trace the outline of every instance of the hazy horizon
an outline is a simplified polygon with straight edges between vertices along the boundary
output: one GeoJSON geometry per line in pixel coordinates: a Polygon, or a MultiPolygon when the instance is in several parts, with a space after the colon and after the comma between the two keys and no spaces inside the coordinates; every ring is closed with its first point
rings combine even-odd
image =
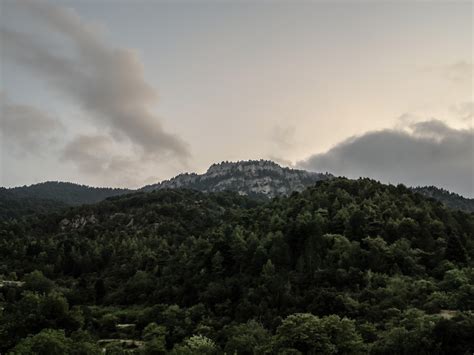
{"type": "Polygon", "coordinates": [[[269,159],[286,166],[354,178],[364,176],[387,182],[415,186],[434,185],[468,197],[474,197],[473,6],[472,2],[372,2],[358,1],[270,2],[72,1],[3,0],[0,4],[0,29],[1,187],[22,186],[49,180],[69,181],[86,185],[134,188],[166,179],[184,172],[204,173],[212,163],[228,160],[269,159]]]}

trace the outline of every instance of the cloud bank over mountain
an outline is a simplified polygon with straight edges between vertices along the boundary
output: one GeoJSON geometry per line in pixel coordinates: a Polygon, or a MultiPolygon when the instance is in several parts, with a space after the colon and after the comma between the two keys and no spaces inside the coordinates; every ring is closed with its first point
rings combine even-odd
{"type": "MultiPolygon", "coordinates": [[[[113,141],[116,149],[112,156],[123,155],[119,160],[127,160],[126,154],[130,155],[130,145],[135,160],[162,162],[164,158],[172,158],[185,164],[190,155],[188,145],[178,136],[169,132],[163,128],[160,118],[153,112],[153,106],[157,103],[158,95],[156,91],[144,78],[144,69],[136,52],[127,48],[117,47],[107,42],[97,27],[85,21],[71,9],[40,1],[21,0],[19,3],[33,16],[41,31],[32,33],[4,27],[0,29],[3,55],[9,60],[29,71],[49,87],[64,96],[84,112],[88,122],[83,122],[100,132],[103,140],[113,141]]],[[[86,145],[77,144],[78,140],[87,140],[82,132],[65,146],[64,156],[77,165],[80,170],[92,174],[96,172],[104,173],[103,169],[96,170],[83,167],[94,166],[99,160],[108,159],[100,150],[94,152],[86,145]],[[75,149],[75,154],[71,154],[71,144],[75,149]]],[[[46,115],[36,110],[33,126],[43,124],[46,129],[53,122],[46,115]]],[[[114,160],[101,165],[110,169],[116,166],[116,158],[110,158],[114,160]]],[[[6,112],[9,116],[18,115],[19,106],[6,112]]],[[[97,142],[97,135],[90,134],[88,141],[97,142]]],[[[27,113],[23,106],[22,121],[27,113]]],[[[106,171],[114,175],[119,171],[106,171]]],[[[35,113],[30,110],[29,116],[35,113]]]]}
{"type": "Polygon", "coordinates": [[[300,168],[316,171],[327,171],[337,175],[342,175],[354,178],[364,176],[378,179],[384,182],[403,183],[411,186],[426,185],[434,185],[443,187],[466,196],[474,197],[474,136],[472,128],[458,129],[450,127],[439,120],[434,119],[426,121],[413,123],[404,129],[388,129],[368,132],[362,135],[349,138],[337,144],[326,152],[314,155],[296,164],[300,168]]]}

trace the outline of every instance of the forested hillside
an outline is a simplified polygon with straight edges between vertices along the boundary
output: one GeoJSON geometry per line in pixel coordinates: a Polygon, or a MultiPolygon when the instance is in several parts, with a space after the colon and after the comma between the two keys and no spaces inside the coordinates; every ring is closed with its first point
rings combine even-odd
{"type": "Polygon", "coordinates": [[[0,220],[3,219],[19,218],[23,216],[39,213],[47,213],[61,210],[67,206],[65,203],[50,199],[31,197],[24,196],[20,197],[8,189],[0,188],[0,220]]]}
{"type": "Polygon", "coordinates": [[[204,193],[188,190],[165,190],[114,197],[94,205],[77,207],[63,212],[0,222],[0,300],[0,352],[19,354],[98,354],[105,348],[107,354],[139,353],[152,354],[374,354],[472,354],[474,327],[474,215],[451,210],[402,186],[388,186],[366,179],[352,180],[338,178],[319,182],[303,192],[260,202],[234,193],[204,193]]]}
{"type": "Polygon", "coordinates": [[[434,186],[426,186],[424,187],[419,187],[413,188],[413,192],[414,191],[428,197],[432,198],[441,202],[450,208],[455,209],[462,210],[468,212],[474,212],[474,199],[470,198],[466,198],[458,194],[450,192],[444,189],[439,188],[434,186]]]}
{"type": "Polygon", "coordinates": [[[99,202],[109,197],[120,195],[131,192],[131,190],[114,188],[104,188],[94,187],[66,182],[47,181],[47,182],[26,186],[22,186],[9,189],[7,190],[19,198],[30,198],[52,200],[61,202],[64,204],[74,206],[99,202]]]}
{"type": "MultiPolygon", "coordinates": [[[[163,189],[190,189],[205,192],[218,192],[231,191],[260,200],[266,200],[278,196],[287,196],[296,191],[300,192],[304,189],[313,185],[318,181],[334,178],[332,174],[311,172],[283,167],[271,161],[263,160],[250,160],[235,162],[223,162],[213,165],[203,174],[187,173],[178,175],[170,180],[165,180],[159,183],[145,186],[138,190],[111,188],[100,188],[64,182],[49,182],[6,189],[0,187],[0,218],[17,218],[37,212],[41,213],[58,211],[67,206],[76,206],[96,203],[111,197],[132,193],[138,191],[147,192],[163,189]]],[[[416,192],[439,201],[451,208],[468,212],[474,212],[474,199],[470,199],[433,186],[411,188],[416,192]]]]}

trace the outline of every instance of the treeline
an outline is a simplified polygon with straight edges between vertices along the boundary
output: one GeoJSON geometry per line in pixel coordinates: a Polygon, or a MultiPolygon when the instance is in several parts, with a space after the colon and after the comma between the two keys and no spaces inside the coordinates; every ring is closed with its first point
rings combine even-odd
{"type": "Polygon", "coordinates": [[[412,189],[412,190],[425,196],[432,198],[441,202],[450,208],[460,210],[467,212],[474,212],[474,198],[466,198],[458,194],[448,191],[444,189],[433,186],[426,186],[424,187],[416,187],[412,189]]]}
{"type": "Polygon", "coordinates": [[[73,206],[96,203],[109,197],[121,195],[132,192],[132,190],[127,189],[100,187],[94,187],[67,182],[50,181],[27,186],[23,186],[7,189],[6,190],[18,198],[24,198],[57,201],[66,205],[73,206]]]}
{"type": "Polygon", "coordinates": [[[106,349],[106,353],[187,354],[467,354],[473,353],[474,315],[474,215],[451,210],[402,186],[388,186],[369,180],[334,179],[320,182],[303,192],[265,202],[253,200],[230,193],[207,194],[186,190],[166,190],[114,197],[95,205],[78,207],[64,212],[1,222],[0,235],[0,272],[5,282],[0,281],[0,352],[20,354],[94,354],[106,349]]]}
{"type": "Polygon", "coordinates": [[[36,214],[56,212],[68,207],[65,203],[49,199],[44,199],[33,197],[19,197],[8,189],[0,188],[0,220],[19,219],[24,216],[36,214]]]}

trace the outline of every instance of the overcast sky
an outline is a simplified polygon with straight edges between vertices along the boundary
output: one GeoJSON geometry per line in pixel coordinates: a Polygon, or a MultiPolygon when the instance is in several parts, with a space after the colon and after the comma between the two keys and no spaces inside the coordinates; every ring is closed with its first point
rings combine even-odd
{"type": "Polygon", "coordinates": [[[0,0],[0,82],[1,134],[0,186],[13,186],[52,180],[63,180],[93,185],[136,187],[161,180],[185,171],[204,172],[210,164],[224,160],[273,159],[282,164],[353,177],[368,176],[387,182],[415,185],[437,185],[468,196],[474,196],[473,75],[473,2],[431,1],[370,2],[366,1],[133,1],[94,0],[52,1],[0,0]]]}

